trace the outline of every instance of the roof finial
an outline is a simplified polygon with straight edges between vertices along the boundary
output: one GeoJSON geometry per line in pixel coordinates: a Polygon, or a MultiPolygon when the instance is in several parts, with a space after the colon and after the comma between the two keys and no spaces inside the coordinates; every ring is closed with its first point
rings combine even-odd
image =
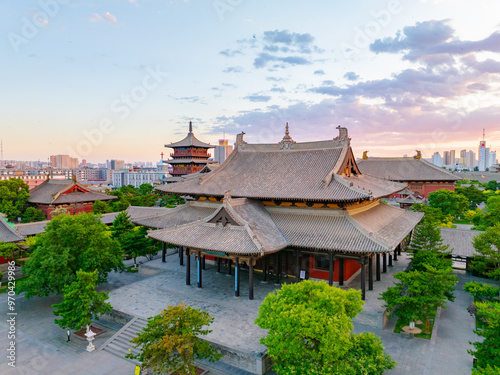
{"type": "Polygon", "coordinates": [[[285,134],[282,140],[279,144],[281,149],[289,149],[291,148],[291,144],[295,143],[291,137],[289,133],[289,126],[287,121],[285,128],[285,134]]]}
{"type": "Polygon", "coordinates": [[[189,124],[189,133],[192,133],[192,121],[190,121],[189,124]]]}
{"type": "Polygon", "coordinates": [[[231,190],[227,190],[224,195],[224,203],[228,203],[231,198],[231,193],[230,195],[231,190]]]}
{"type": "Polygon", "coordinates": [[[73,172],[72,179],[74,182],[77,182],[77,179],[75,174],[73,172]]]}

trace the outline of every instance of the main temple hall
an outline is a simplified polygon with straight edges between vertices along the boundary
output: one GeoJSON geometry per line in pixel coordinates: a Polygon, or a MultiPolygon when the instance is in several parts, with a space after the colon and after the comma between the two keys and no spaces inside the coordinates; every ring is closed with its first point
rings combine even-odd
{"type": "Polygon", "coordinates": [[[244,133],[237,135],[234,152],[215,170],[175,183],[156,187],[162,194],[177,194],[189,198],[186,204],[133,220],[137,224],[152,228],[148,236],[164,243],[164,252],[168,244],[179,247],[180,262],[185,266],[187,286],[195,280],[198,287],[202,288],[205,262],[210,261],[217,265],[217,271],[234,275],[234,290],[236,297],[244,294],[253,300],[254,290],[254,272],[260,272],[264,281],[282,282],[284,278],[299,281],[303,279],[325,279],[332,285],[342,285],[360,273],[362,298],[384,274],[406,245],[413,229],[422,218],[422,214],[389,206],[380,200],[404,189],[407,184],[362,174],[357,166],[346,127],[337,127],[339,134],[333,139],[310,142],[296,142],[291,138],[287,123],[284,138],[277,144],[249,144],[244,139],[244,133]],[[242,273],[248,278],[248,291],[240,291],[240,280],[242,273]]]}

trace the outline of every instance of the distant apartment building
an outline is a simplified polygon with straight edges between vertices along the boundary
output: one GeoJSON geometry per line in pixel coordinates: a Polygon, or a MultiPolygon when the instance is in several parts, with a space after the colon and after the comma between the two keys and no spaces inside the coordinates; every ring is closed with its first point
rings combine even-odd
{"type": "Polygon", "coordinates": [[[489,167],[490,149],[486,147],[486,143],[485,140],[481,140],[479,144],[478,151],[478,165],[479,171],[485,171],[487,170],[485,169],[489,167]]]}
{"type": "Polygon", "coordinates": [[[448,151],[444,151],[443,156],[443,165],[451,165],[451,161],[450,152],[448,151]]]}
{"type": "Polygon", "coordinates": [[[113,171],[111,169],[99,168],[91,169],[93,168],[81,168],[73,171],[78,181],[103,181],[110,182],[112,179],[112,175],[113,171]]]}
{"type": "Polygon", "coordinates": [[[496,156],[496,151],[490,151],[489,159],[488,168],[490,168],[494,165],[498,164],[497,155],[496,156]]]}
{"type": "Polygon", "coordinates": [[[441,167],[443,163],[443,160],[439,152],[437,152],[433,155],[432,160],[433,164],[436,166],[441,167]]]}
{"type": "Polygon", "coordinates": [[[140,170],[136,171],[132,170],[120,170],[112,173],[112,185],[116,188],[131,185],[135,187],[139,187],[143,184],[160,184],[161,180],[169,177],[168,172],[164,171],[148,170],[140,170]]]}
{"type": "Polygon", "coordinates": [[[69,155],[64,155],[58,154],[60,155],[51,155],[50,158],[50,164],[52,168],[57,169],[74,169],[78,168],[79,164],[79,163],[77,158],[70,157],[69,155]]]}
{"type": "Polygon", "coordinates": [[[13,179],[16,178],[20,179],[29,186],[29,190],[33,188],[40,185],[48,179],[63,180],[69,179],[72,175],[71,171],[67,170],[28,170],[8,169],[0,170],[0,181],[13,179]]]}
{"type": "Polygon", "coordinates": [[[233,146],[228,145],[228,140],[226,139],[219,139],[219,145],[215,147],[214,154],[214,163],[221,164],[222,164],[233,150],[233,146]]]}
{"type": "Polygon", "coordinates": [[[450,163],[446,165],[455,165],[456,163],[456,159],[455,150],[450,150],[450,163]]]}
{"type": "Polygon", "coordinates": [[[110,169],[115,170],[119,170],[125,168],[125,164],[124,160],[110,160],[109,167],[110,169]]]}

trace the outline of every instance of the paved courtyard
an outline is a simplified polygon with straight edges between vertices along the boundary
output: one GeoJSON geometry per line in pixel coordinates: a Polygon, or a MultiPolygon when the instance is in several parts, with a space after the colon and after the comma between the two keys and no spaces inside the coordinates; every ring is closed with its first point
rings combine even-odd
{"type": "MultiPolygon", "coordinates": [[[[258,307],[267,294],[276,288],[273,277],[266,284],[261,281],[262,275],[256,274],[254,301],[248,301],[247,273],[241,271],[241,298],[234,297],[234,276],[216,273],[216,267],[207,263],[207,268],[203,273],[203,289],[196,288],[194,266],[192,270],[192,286],[185,286],[185,266],[179,266],[178,256],[174,254],[167,257],[167,263],[162,263],[160,259],[145,263],[141,274],[115,274],[110,276],[110,282],[102,287],[110,293],[110,301],[116,310],[142,317],[148,317],[156,314],[168,306],[182,302],[207,311],[215,318],[211,328],[215,331],[209,336],[209,340],[246,352],[263,352],[266,348],[259,343],[259,338],[265,333],[253,324],[258,312],[258,307]]],[[[0,374],[134,374],[134,364],[104,351],[89,353],[84,352],[85,342],[74,338],[67,344],[64,331],[54,324],[50,305],[61,301],[60,297],[48,297],[26,300],[18,296],[16,306],[18,312],[17,369],[8,369],[5,356],[0,357],[0,374]]],[[[448,309],[443,309],[435,323],[433,340],[410,339],[391,332],[395,322],[391,321],[385,330],[355,324],[355,332],[370,331],[380,336],[388,353],[398,362],[397,368],[387,373],[391,375],[408,374],[469,374],[473,358],[466,352],[470,346],[467,341],[475,341],[475,336],[472,332],[474,321],[466,309],[472,302],[471,297],[463,291],[463,284],[473,278],[465,272],[457,271],[460,280],[455,293],[457,297],[454,303],[448,303],[448,309]]],[[[386,275],[382,273],[382,281],[374,283],[375,291],[367,291],[365,310],[375,312],[381,310],[383,302],[377,299],[379,293],[392,283],[394,273],[405,268],[408,261],[404,253],[386,275]]],[[[121,327],[108,322],[102,322],[107,327],[107,331],[96,339],[96,348],[121,327]]],[[[0,322],[0,342],[4,343],[7,332],[6,318],[0,322]]],[[[6,317],[6,294],[1,294],[0,298],[1,306],[0,313],[6,317]]],[[[354,279],[350,286],[359,288],[359,281],[354,279]]],[[[219,369],[211,372],[216,374],[231,373],[219,369]]]]}

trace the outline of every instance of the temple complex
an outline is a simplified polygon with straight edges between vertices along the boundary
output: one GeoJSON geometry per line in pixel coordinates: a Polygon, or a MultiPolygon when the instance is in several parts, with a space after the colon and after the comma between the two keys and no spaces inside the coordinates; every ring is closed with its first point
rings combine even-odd
{"type": "Polygon", "coordinates": [[[62,180],[48,179],[30,191],[29,203],[35,204],[45,215],[49,221],[52,217],[51,213],[58,208],[64,208],[71,216],[79,213],[88,213],[92,211],[94,202],[99,200],[106,201],[116,199],[116,196],[111,196],[98,192],[92,190],[76,181],[75,176],[72,180],[62,180]]]}
{"type": "Polygon", "coordinates": [[[364,157],[363,160],[358,161],[358,167],[363,174],[375,176],[389,180],[408,184],[408,189],[413,192],[427,199],[429,193],[442,189],[454,191],[456,181],[461,179],[445,169],[436,166],[428,162],[421,158],[420,151],[417,151],[416,157],[396,157],[392,158],[364,157]]]}
{"type": "Polygon", "coordinates": [[[149,232],[149,237],[180,247],[180,261],[186,268],[186,284],[191,285],[191,253],[196,255],[196,283],[201,289],[205,261],[216,262],[218,271],[234,274],[235,295],[240,296],[239,279],[244,268],[249,280],[248,298],[253,300],[254,272],[262,272],[264,281],[273,280],[279,284],[284,277],[299,281],[308,278],[328,280],[330,285],[340,285],[361,273],[361,291],[364,299],[368,282],[368,290],[372,290],[374,281],[380,280],[409,240],[409,235],[424,215],[387,205],[379,200],[404,189],[406,184],[362,174],[355,160],[346,128],[338,127],[339,135],[331,140],[299,143],[291,138],[287,124],[284,138],[278,144],[249,144],[243,140],[244,133],[238,134],[234,150],[220,167],[210,172],[172,184],[156,187],[160,192],[193,197],[188,203],[153,215],[132,220],[137,224],[156,229],[149,232]]]}
{"type": "Polygon", "coordinates": [[[192,128],[192,123],[190,120],[189,125],[189,132],[185,138],[178,142],[165,145],[165,147],[174,149],[174,152],[170,154],[171,158],[167,162],[172,165],[173,169],[171,176],[176,177],[197,172],[203,169],[208,163],[208,158],[212,155],[208,154],[208,149],[216,147],[200,141],[194,136],[192,128]]]}

